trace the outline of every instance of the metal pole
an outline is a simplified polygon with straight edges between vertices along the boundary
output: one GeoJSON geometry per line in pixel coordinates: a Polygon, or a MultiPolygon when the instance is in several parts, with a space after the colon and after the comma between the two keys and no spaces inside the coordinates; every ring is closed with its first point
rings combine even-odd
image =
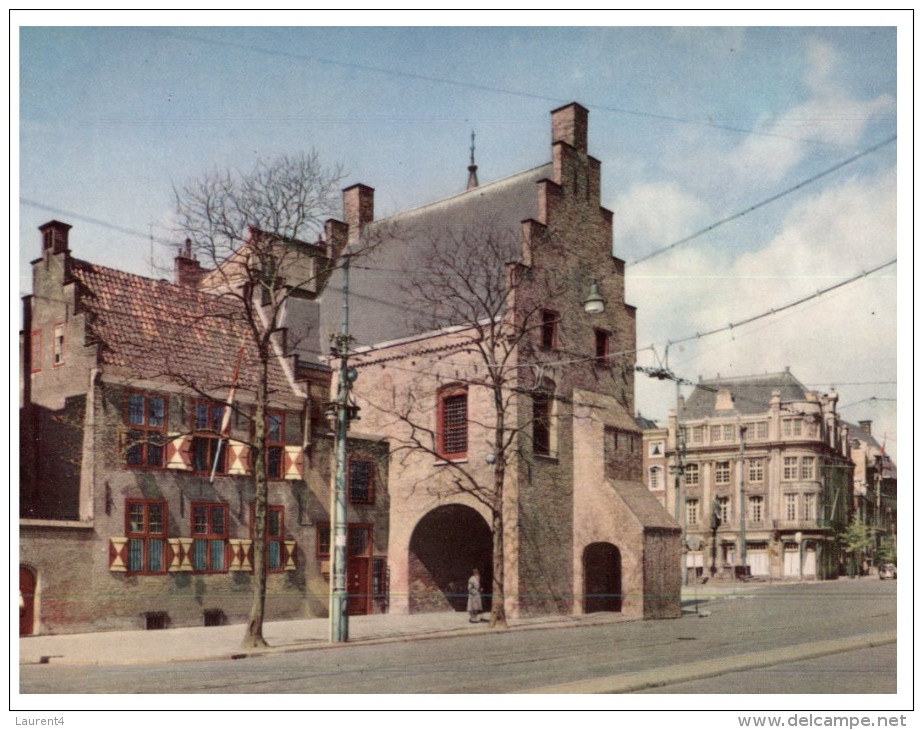
{"type": "Polygon", "coordinates": [[[678,378],[674,378],[676,390],[675,423],[675,480],[674,485],[676,505],[675,509],[677,522],[681,525],[681,585],[686,586],[688,582],[687,549],[687,516],[684,501],[683,479],[684,471],[684,438],[680,421],[680,383],[678,378]]]}
{"type": "Polygon", "coordinates": [[[740,534],[740,563],[741,567],[747,566],[746,530],[744,493],[744,477],[745,465],[744,456],[745,446],[744,442],[747,429],[745,426],[740,426],[739,431],[740,442],[739,459],[740,463],[739,468],[739,512],[740,534]]]}
{"type": "Polygon", "coordinates": [[[337,407],[336,457],[335,487],[333,497],[331,540],[332,563],[330,605],[330,642],[348,642],[348,602],[346,580],[347,517],[346,512],[346,449],[348,418],[348,350],[349,346],[348,313],[349,258],[345,257],[343,268],[342,328],[338,348],[340,360],[337,407]]]}

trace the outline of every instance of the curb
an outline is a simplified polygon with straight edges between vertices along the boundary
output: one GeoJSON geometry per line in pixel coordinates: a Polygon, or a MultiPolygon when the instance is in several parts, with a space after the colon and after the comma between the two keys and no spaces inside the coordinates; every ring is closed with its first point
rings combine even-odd
{"type": "Polygon", "coordinates": [[[520,694],[594,694],[629,693],[651,688],[667,686],[691,680],[705,679],[729,673],[751,670],[793,661],[812,659],[850,651],[896,643],[897,631],[891,631],[839,639],[822,641],[684,664],[672,667],[664,667],[619,675],[555,685],[525,691],[520,694]]]}
{"type": "Polygon", "coordinates": [[[135,657],[123,659],[105,659],[58,654],[42,655],[38,660],[20,661],[20,665],[51,664],[62,666],[120,666],[238,660],[283,654],[394,643],[460,637],[502,635],[512,631],[526,631],[553,628],[572,628],[639,621],[644,619],[623,617],[618,614],[601,614],[589,618],[582,616],[557,617],[541,621],[510,625],[505,628],[490,629],[486,621],[477,629],[468,626],[434,629],[422,632],[394,633],[353,639],[343,643],[333,643],[319,639],[305,639],[303,643],[293,644],[279,644],[262,648],[233,649],[183,657],[135,657]]]}

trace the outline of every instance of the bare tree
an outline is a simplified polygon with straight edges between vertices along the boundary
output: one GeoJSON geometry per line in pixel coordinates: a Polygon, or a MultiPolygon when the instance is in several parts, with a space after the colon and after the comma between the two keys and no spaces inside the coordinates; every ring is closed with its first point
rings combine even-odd
{"type": "Polygon", "coordinates": [[[207,267],[198,286],[226,304],[217,316],[224,318],[224,327],[238,329],[243,335],[254,402],[251,450],[255,491],[253,518],[253,598],[243,643],[245,647],[266,646],[263,631],[267,577],[266,560],[267,481],[266,466],[266,412],[270,391],[270,366],[273,359],[289,355],[280,335],[286,304],[296,290],[321,291],[341,252],[324,246],[319,238],[327,220],[338,205],[342,169],[323,166],[316,152],[258,162],[251,171],[212,172],[174,189],[179,228],[189,239],[192,253],[207,267]]]}
{"type": "Polygon", "coordinates": [[[520,435],[531,435],[535,419],[516,405],[526,404],[543,383],[534,345],[546,303],[563,290],[562,284],[517,262],[520,245],[514,233],[487,224],[432,236],[426,243],[426,251],[403,285],[406,307],[420,313],[418,323],[421,329],[447,328],[442,350],[445,357],[461,364],[459,378],[470,390],[485,389],[490,408],[476,412],[468,407],[466,421],[486,440],[489,468],[464,460],[446,460],[439,441],[439,426],[433,424],[432,392],[424,378],[414,378],[406,390],[388,402],[372,393],[364,394],[368,404],[397,429],[390,435],[393,458],[405,458],[412,454],[428,455],[447,465],[449,479],[425,480],[428,492],[441,498],[463,493],[481,503],[490,514],[493,547],[490,627],[506,627],[504,559],[505,518],[504,513],[507,466],[520,456],[520,435]]]}

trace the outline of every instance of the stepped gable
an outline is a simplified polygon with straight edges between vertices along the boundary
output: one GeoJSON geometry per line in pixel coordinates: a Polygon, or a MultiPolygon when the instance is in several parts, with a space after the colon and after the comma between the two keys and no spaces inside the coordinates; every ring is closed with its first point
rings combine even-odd
{"type": "Polygon", "coordinates": [[[726,416],[734,414],[745,415],[765,413],[769,408],[769,403],[773,393],[780,392],[782,403],[805,400],[807,390],[789,371],[785,372],[755,376],[748,376],[700,381],[686,402],[681,417],[689,419],[695,419],[726,416]],[[715,407],[719,391],[729,391],[733,398],[734,406],[733,410],[719,410],[715,407]]]}
{"type": "MultiPolygon", "coordinates": [[[[87,314],[87,337],[100,346],[100,363],[124,372],[127,377],[168,378],[181,385],[187,382],[202,391],[231,386],[241,345],[245,347],[238,387],[243,390],[255,390],[257,358],[255,348],[247,331],[243,310],[236,300],[203,293],[193,288],[136,275],[76,259],[70,259],[70,276],[77,286],[77,312],[87,314]]],[[[270,392],[291,394],[292,388],[277,358],[270,360],[270,392]]]]}

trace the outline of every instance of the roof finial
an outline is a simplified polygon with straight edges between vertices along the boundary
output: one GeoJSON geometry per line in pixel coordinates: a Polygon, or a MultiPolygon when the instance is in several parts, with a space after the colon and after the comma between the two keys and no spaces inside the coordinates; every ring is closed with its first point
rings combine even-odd
{"type": "Polygon", "coordinates": [[[469,174],[467,186],[467,191],[477,187],[478,187],[477,168],[474,155],[475,151],[475,132],[472,131],[471,136],[470,159],[470,163],[468,167],[469,174]]]}

